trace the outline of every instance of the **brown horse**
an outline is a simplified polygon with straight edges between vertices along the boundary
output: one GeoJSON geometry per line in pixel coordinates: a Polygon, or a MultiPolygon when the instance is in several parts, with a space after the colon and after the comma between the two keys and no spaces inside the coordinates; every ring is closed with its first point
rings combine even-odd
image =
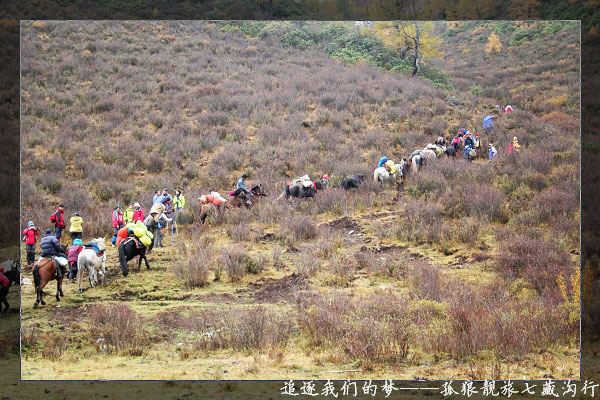
{"type": "Polygon", "coordinates": [[[263,189],[261,184],[254,186],[250,191],[252,194],[252,200],[249,204],[248,198],[244,192],[240,192],[238,196],[232,196],[232,199],[230,200],[232,207],[241,207],[245,206],[247,208],[251,208],[258,203],[261,198],[267,196],[263,189]]]}
{"type": "MultiPolygon", "coordinates": [[[[46,258],[40,258],[33,267],[33,273],[36,296],[36,301],[33,308],[37,308],[39,304],[45,305],[46,304],[43,299],[43,289],[51,280],[57,280],[57,285],[56,300],[60,301],[60,296],[64,296],[62,289],[62,283],[64,276],[64,272],[61,278],[57,278],[57,264],[52,259],[46,258]]],[[[64,253],[66,253],[65,245],[60,245],[64,253]]]]}
{"type": "Polygon", "coordinates": [[[199,217],[203,225],[206,219],[209,215],[214,215],[220,218],[224,219],[226,209],[234,207],[233,206],[230,201],[227,201],[223,204],[221,209],[212,203],[203,204],[201,208],[201,212],[199,217]]]}

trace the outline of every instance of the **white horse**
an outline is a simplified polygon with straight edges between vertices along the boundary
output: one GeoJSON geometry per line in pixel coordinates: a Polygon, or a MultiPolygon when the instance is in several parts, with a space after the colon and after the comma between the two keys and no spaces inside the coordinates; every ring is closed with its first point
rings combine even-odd
{"type": "Polygon", "coordinates": [[[381,183],[388,179],[391,176],[385,167],[379,167],[374,170],[374,182],[377,183],[381,183]]]}
{"type": "Polygon", "coordinates": [[[104,285],[105,283],[106,246],[103,238],[94,238],[91,242],[97,244],[99,249],[102,254],[101,257],[97,255],[94,249],[89,248],[85,248],[78,254],[78,277],[77,275],[79,292],[83,291],[81,286],[84,269],[88,269],[88,277],[90,282],[90,286],[93,288],[98,282],[97,274],[101,275],[102,284],[104,285]],[[99,267],[101,267],[101,271],[97,271],[99,267]]]}
{"type": "Polygon", "coordinates": [[[374,183],[382,183],[391,178],[395,178],[397,182],[398,179],[403,180],[406,176],[407,169],[409,164],[407,160],[402,159],[400,163],[394,165],[395,170],[396,170],[395,174],[390,174],[385,167],[379,167],[374,170],[374,183]]]}

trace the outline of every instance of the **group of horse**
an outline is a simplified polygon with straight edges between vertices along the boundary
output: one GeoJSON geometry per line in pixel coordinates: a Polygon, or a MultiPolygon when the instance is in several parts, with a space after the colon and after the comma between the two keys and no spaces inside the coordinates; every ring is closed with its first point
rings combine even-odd
{"type": "MultiPolygon", "coordinates": [[[[453,146],[441,146],[437,144],[430,144],[423,149],[418,149],[412,152],[408,158],[402,158],[400,162],[394,165],[395,170],[393,174],[384,166],[376,168],[373,174],[374,182],[381,184],[388,181],[403,182],[412,167],[418,172],[428,162],[445,154],[449,157],[455,157],[457,152],[453,146]]],[[[100,253],[96,252],[93,248],[83,248],[78,257],[78,269],[77,280],[79,292],[82,292],[82,279],[84,271],[88,270],[88,279],[92,288],[98,284],[98,274],[104,285],[106,274],[106,259],[104,238],[97,238],[90,241],[98,246],[100,253]]],[[[57,279],[56,301],[60,301],[60,297],[63,296],[62,285],[63,277],[57,278],[57,271],[58,263],[50,259],[40,258],[34,266],[33,272],[36,295],[35,308],[40,303],[45,306],[43,298],[43,289],[49,281],[57,279]]],[[[149,270],[150,268],[146,255],[146,251],[151,251],[154,244],[154,239],[148,248],[141,246],[134,238],[127,238],[120,243],[118,248],[119,262],[123,275],[127,277],[129,270],[127,262],[138,255],[138,272],[143,260],[149,270]]],[[[327,188],[329,184],[327,179],[317,181],[297,181],[292,184],[287,184],[278,199],[284,198],[314,198],[318,192],[327,188]]],[[[251,208],[267,195],[260,183],[250,189],[251,197],[242,192],[225,202],[223,209],[239,207],[251,208]]],[[[366,178],[364,174],[357,174],[341,180],[340,187],[346,190],[357,189],[366,178]]],[[[208,215],[219,213],[218,207],[211,203],[201,206],[200,219],[203,224],[208,215]]],[[[2,297],[4,289],[0,290],[0,302],[4,302],[8,308],[6,296],[2,297]]],[[[11,272],[18,282],[19,272],[11,272]]]]}
{"type": "Polygon", "coordinates": [[[418,172],[426,163],[444,155],[444,154],[448,157],[456,157],[458,150],[453,146],[434,144],[429,143],[425,148],[415,150],[409,155],[408,159],[402,158],[400,163],[394,165],[396,172],[392,175],[385,166],[375,168],[373,176],[376,183],[383,183],[393,178],[397,181],[403,182],[411,168],[418,172]]]}

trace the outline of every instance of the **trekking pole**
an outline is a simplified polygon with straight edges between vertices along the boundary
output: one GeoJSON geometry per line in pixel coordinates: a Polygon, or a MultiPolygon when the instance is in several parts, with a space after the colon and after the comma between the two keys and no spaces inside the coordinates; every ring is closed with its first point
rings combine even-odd
{"type": "Polygon", "coordinates": [[[172,240],[172,245],[174,245],[174,233],[175,221],[174,219],[171,223],[172,240]]]}

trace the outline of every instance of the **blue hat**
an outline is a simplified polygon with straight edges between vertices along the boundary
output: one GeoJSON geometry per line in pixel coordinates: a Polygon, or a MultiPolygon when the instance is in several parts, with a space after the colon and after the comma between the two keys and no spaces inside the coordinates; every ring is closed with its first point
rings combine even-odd
{"type": "Polygon", "coordinates": [[[34,224],[34,222],[33,221],[29,221],[28,224],[28,226],[33,226],[34,224]]]}
{"type": "Polygon", "coordinates": [[[77,238],[77,240],[76,238],[73,242],[73,245],[83,245],[83,244],[82,240],[77,238]]]}

